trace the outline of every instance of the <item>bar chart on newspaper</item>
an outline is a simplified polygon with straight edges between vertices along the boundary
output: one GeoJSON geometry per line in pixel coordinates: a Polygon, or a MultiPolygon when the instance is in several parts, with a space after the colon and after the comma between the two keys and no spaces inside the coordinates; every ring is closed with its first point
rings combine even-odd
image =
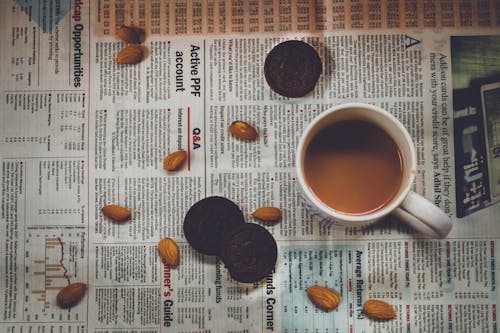
{"type": "Polygon", "coordinates": [[[74,231],[56,232],[35,230],[37,232],[28,232],[26,236],[25,271],[24,313],[28,321],[43,321],[47,320],[74,321],[81,319],[81,312],[78,305],[69,311],[57,307],[56,302],[57,293],[69,284],[86,278],[84,258],[85,244],[85,233],[81,231],[74,231]]]}

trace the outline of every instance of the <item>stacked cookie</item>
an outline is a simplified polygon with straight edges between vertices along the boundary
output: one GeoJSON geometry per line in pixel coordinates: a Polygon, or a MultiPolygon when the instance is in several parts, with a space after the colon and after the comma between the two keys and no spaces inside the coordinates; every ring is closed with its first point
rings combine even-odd
{"type": "Polygon", "coordinates": [[[272,235],[262,226],[252,223],[246,223],[239,207],[231,201],[223,197],[213,196],[201,200],[194,204],[188,211],[184,219],[183,230],[188,243],[196,250],[203,254],[220,256],[233,279],[240,282],[251,283],[256,282],[264,278],[273,271],[277,257],[277,244],[272,235]]]}

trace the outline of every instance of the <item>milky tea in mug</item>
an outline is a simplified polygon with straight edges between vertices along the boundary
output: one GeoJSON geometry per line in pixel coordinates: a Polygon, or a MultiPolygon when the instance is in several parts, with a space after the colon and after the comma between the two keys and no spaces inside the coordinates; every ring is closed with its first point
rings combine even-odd
{"type": "Polygon", "coordinates": [[[312,191],[323,203],[337,211],[347,214],[358,215],[369,214],[382,208],[394,198],[400,189],[403,176],[403,164],[400,152],[396,143],[387,132],[370,122],[359,120],[343,120],[329,125],[322,129],[310,142],[306,150],[303,167],[306,182],[312,191]]]}
{"type": "Polygon", "coordinates": [[[330,223],[336,226],[358,228],[375,222],[387,215],[391,214],[425,236],[437,238],[446,237],[452,228],[452,222],[449,216],[427,199],[411,190],[416,175],[417,159],[414,143],[404,126],[388,112],[374,105],[359,103],[345,103],[333,107],[321,113],[306,127],[298,143],[295,162],[298,185],[304,200],[304,204],[314,220],[330,223]]]}

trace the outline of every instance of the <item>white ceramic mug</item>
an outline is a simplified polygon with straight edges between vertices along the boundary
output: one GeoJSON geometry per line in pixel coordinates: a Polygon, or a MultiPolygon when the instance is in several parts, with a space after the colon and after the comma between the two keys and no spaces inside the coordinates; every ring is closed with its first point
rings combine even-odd
{"type": "Polygon", "coordinates": [[[416,154],[414,144],[405,127],[393,116],[388,112],[376,106],[362,103],[346,103],[334,107],[323,112],[310,123],[305,130],[299,142],[296,154],[296,170],[298,183],[303,195],[306,206],[313,216],[323,221],[339,226],[360,227],[373,223],[390,213],[405,222],[418,231],[428,236],[436,238],[443,238],[449,233],[452,227],[451,219],[439,208],[423,197],[411,191],[416,172],[416,154]],[[343,120],[361,120],[369,122],[386,131],[396,143],[399,148],[403,164],[403,176],[399,191],[390,202],[374,212],[353,215],[336,210],[328,206],[320,200],[306,183],[304,169],[304,160],[307,148],[312,139],[323,129],[329,125],[343,120]]]}

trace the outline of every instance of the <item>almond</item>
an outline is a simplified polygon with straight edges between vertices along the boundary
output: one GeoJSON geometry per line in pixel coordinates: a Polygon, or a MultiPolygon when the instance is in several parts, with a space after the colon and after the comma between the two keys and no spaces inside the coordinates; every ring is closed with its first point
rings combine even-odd
{"type": "Polygon", "coordinates": [[[179,150],[169,154],[168,156],[164,158],[163,165],[164,169],[167,171],[175,171],[179,169],[184,163],[187,157],[187,152],[183,150],[179,150]]]}
{"type": "Polygon", "coordinates": [[[60,307],[65,309],[70,308],[78,303],[84,296],[86,292],[87,287],[85,283],[76,282],[69,285],[60,290],[56,297],[57,303],[60,307]]]}
{"type": "Polygon", "coordinates": [[[170,238],[164,238],[158,242],[157,247],[160,256],[162,261],[166,263],[172,267],[175,267],[179,265],[180,258],[179,251],[178,247],[174,240],[170,238]]]}
{"type": "Polygon", "coordinates": [[[135,44],[139,44],[141,41],[141,36],[144,36],[144,29],[128,26],[123,25],[116,30],[116,35],[121,39],[127,43],[135,44]]]}
{"type": "Polygon", "coordinates": [[[280,209],[275,207],[268,206],[266,207],[262,207],[255,210],[252,214],[253,217],[260,220],[268,222],[273,222],[278,221],[281,217],[281,211],[280,209]]]}
{"type": "Polygon", "coordinates": [[[340,301],[340,297],[336,291],[327,287],[319,286],[309,286],[306,290],[307,295],[313,304],[322,309],[327,310],[331,310],[335,309],[338,305],[340,301]]]}
{"type": "Polygon", "coordinates": [[[235,121],[229,126],[229,130],[231,134],[240,139],[252,141],[257,139],[258,135],[256,129],[249,124],[243,121],[235,121]]]}
{"type": "Polygon", "coordinates": [[[392,319],[396,317],[396,313],[393,306],[385,301],[377,300],[366,300],[363,306],[363,312],[369,317],[373,319],[380,319],[385,320],[392,319]]]}
{"type": "Polygon", "coordinates": [[[122,49],[123,50],[120,50],[116,57],[116,62],[120,64],[134,64],[138,63],[142,60],[143,56],[143,49],[141,45],[134,44],[130,44],[122,49]]]}
{"type": "Polygon", "coordinates": [[[131,217],[131,211],[127,208],[122,206],[116,205],[107,205],[103,207],[102,206],[101,212],[102,210],[103,215],[117,222],[123,222],[129,220],[131,217]]]}

